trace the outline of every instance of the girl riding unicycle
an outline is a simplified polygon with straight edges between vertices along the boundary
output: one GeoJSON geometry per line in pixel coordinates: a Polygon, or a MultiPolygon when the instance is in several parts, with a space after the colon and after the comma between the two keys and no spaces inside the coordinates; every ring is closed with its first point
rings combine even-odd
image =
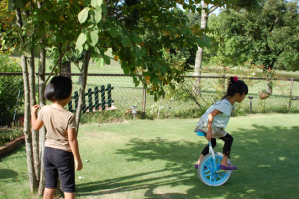
{"type": "Polygon", "coordinates": [[[198,161],[195,165],[195,168],[198,169],[199,179],[205,184],[211,186],[219,186],[225,183],[229,178],[232,171],[238,168],[235,166],[231,165],[229,158],[231,148],[233,141],[233,137],[228,133],[224,130],[227,125],[234,107],[234,103],[237,102],[239,103],[243,101],[248,92],[248,88],[246,84],[235,76],[236,77],[230,77],[230,83],[226,95],[220,100],[211,106],[204,114],[200,119],[196,126],[195,130],[199,136],[205,136],[210,143],[203,149],[198,161]],[[216,153],[212,150],[216,145],[216,137],[224,141],[223,153],[216,153]]]}

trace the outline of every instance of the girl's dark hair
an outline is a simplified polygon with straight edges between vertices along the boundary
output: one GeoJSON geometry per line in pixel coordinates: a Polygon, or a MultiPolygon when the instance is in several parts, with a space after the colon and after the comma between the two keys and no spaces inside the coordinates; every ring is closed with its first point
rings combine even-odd
{"type": "Polygon", "coordinates": [[[72,91],[72,81],[70,78],[63,76],[56,76],[52,78],[49,83],[46,87],[44,95],[47,100],[51,101],[67,99],[70,95],[72,91]]]}
{"type": "Polygon", "coordinates": [[[235,76],[236,77],[230,77],[229,82],[230,80],[226,95],[221,99],[223,99],[229,96],[233,96],[237,93],[240,93],[242,95],[244,92],[246,96],[248,93],[248,86],[241,80],[237,80],[239,79],[235,76]]]}

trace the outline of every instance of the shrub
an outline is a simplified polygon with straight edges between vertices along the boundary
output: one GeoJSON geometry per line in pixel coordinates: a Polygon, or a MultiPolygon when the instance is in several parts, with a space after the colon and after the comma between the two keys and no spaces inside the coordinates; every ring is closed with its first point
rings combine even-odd
{"type": "Polygon", "coordinates": [[[21,137],[23,134],[22,128],[10,128],[8,129],[9,128],[0,130],[0,146],[2,146],[16,139],[17,138],[21,137]]]}
{"type": "MultiPolygon", "coordinates": [[[[22,76],[0,76],[0,118],[1,125],[10,125],[13,118],[14,109],[16,105],[16,103],[18,96],[19,91],[23,91],[23,83],[22,76]]],[[[0,54],[0,72],[20,72],[22,71],[20,66],[13,60],[7,55],[0,54]]]]}

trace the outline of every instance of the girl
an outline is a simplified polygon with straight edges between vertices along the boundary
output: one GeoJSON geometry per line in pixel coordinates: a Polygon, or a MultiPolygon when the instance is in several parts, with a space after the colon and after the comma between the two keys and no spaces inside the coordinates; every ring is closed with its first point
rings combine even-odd
{"type": "MultiPolygon", "coordinates": [[[[214,138],[219,138],[225,142],[223,149],[223,159],[220,166],[220,169],[227,170],[235,170],[238,168],[235,166],[233,166],[228,163],[228,160],[233,140],[233,137],[224,130],[227,125],[231,115],[232,110],[234,107],[234,103],[237,102],[239,103],[243,101],[248,92],[248,88],[246,84],[235,76],[236,77],[230,77],[230,83],[228,87],[227,93],[222,99],[211,106],[204,114],[200,119],[195,128],[200,130],[206,133],[206,137],[212,144],[213,149],[216,145],[216,139],[214,138]]],[[[198,166],[203,157],[209,153],[209,144],[203,150],[199,159],[197,163],[195,164],[195,168],[198,169],[198,166]]]]}
{"type": "Polygon", "coordinates": [[[68,77],[58,76],[52,78],[50,82],[47,86],[44,94],[46,99],[51,101],[52,105],[45,106],[44,105],[36,117],[37,110],[41,107],[38,105],[34,105],[31,112],[32,120],[32,125],[35,130],[39,130],[44,124],[47,131],[45,144],[44,155],[43,159],[44,163],[46,181],[45,183],[44,198],[54,198],[54,193],[57,186],[58,174],[59,174],[61,182],[61,189],[64,193],[65,198],[71,199],[75,199],[75,164],[76,166],[76,170],[81,170],[83,166],[80,156],[76,134],[76,122],[74,114],[64,109],[64,106],[71,100],[72,82],[68,77]]]}

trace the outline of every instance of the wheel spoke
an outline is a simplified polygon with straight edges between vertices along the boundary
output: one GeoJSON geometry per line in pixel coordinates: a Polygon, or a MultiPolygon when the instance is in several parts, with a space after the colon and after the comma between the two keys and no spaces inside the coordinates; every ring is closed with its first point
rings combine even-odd
{"type": "Polygon", "coordinates": [[[211,154],[208,155],[203,161],[204,161],[202,165],[201,166],[199,176],[200,174],[200,180],[205,184],[211,186],[219,186],[223,184],[227,181],[230,176],[230,173],[225,172],[227,171],[220,170],[220,166],[223,158],[222,154],[217,152],[216,154],[215,152],[215,159],[213,159],[211,154]],[[216,164],[216,168],[214,168],[215,166],[216,164]]]}

